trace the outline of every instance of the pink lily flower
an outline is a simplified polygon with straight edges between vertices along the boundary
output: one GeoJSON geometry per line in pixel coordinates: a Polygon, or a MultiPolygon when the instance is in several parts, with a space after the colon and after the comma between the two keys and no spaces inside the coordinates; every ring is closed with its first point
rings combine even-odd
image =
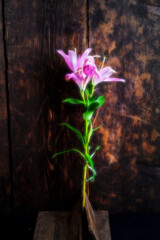
{"type": "Polygon", "coordinates": [[[66,80],[73,79],[76,84],[81,88],[79,89],[85,89],[88,83],[91,79],[93,73],[96,72],[96,65],[94,64],[94,60],[92,56],[88,56],[92,49],[90,48],[89,48],[84,51],[84,52],[81,56],[77,56],[77,55],[76,51],[69,50],[67,56],[62,50],[58,50],[58,52],[64,59],[67,65],[72,72],[66,75],[66,80]]]}
{"type": "Polygon", "coordinates": [[[100,77],[98,71],[97,67],[94,61],[94,57],[100,57],[97,55],[95,56],[88,56],[87,60],[86,58],[83,66],[83,71],[85,75],[92,77],[92,75],[97,76],[95,77],[100,77]]]}
{"type": "Polygon", "coordinates": [[[115,71],[110,67],[106,67],[101,69],[100,70],[98,73],[98,75],[94,75],[92,79],[92,82],[94,86],[95,86],[101,82],[125,82],[125,80],[124,79],[114,78],[116,77],[111,77],[112,74],[117,72],[115,71]]]}

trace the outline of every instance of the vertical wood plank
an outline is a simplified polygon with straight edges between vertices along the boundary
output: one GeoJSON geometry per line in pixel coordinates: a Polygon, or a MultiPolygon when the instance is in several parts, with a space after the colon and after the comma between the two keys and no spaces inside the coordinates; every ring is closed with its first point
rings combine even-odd
{"type": "Polygon", "coordinates": [[[70,117],[72,123],[76,126],[74,111],[79,112],[77,108],[75,111],[72,107],[64,106],[61,101],[67,96],[76,95],[77,90],[75,85],[71,82],[67,83],[64,80],[64,75],[68,70],[56,50],[61,49],[66,50],[76,48],[82,51],[85,47],[85,29],[86,25],[85,18],[85,1],[67,0],[43,0],[45,1],[33,0],[15,1],[7,0],[5,4],[6,25],[7,33],[8,71],[11,124],[12,157],[13,165],[13,178],[14,206],[17,211],[25,212],[43,209],[66,208],[71,206],[79,191],[81,174],[79,161],[76,155],[69,154],[57,160],[52,163],[51,158],[52,154],[58,151],[69,147],[74,144],[74,140],[68,131],[65,132],[63,128],[59,127],[59,122],[69,121],[70,117]]]}
{"type": "Polygon", "coordinates": [[[160,44],[159,38],[160,26],[160,6],[159,1],[147,1],[127,0],[122,1],[110,0],[112,1],[104,0],[100,1],[91,0],[89,3],[89,30],[90,47],[94,48],[95,54],[100,54],[107,57],[107,64],[117,71],[118,76],[126,79],[126,84],[115,83],[99,85],[98,90],[100,94],[105,94],[106,102],[104,107],[95,118],[95,124],[102,126],[94,141],[97,142],[103,141],[103,150],[97,154],[96,165],[98,174],[94,185],[91,185],[91,196],[94,206],[101,208],[107,208],[111,211],[115,212],[120,211],[160,211],[160,206],[158,203],[160,199],[159,171],[160,163],[159,159],[160,153],[160,96],[159,92],[160,88],[160,60],[159,56],[160,44]]]}
{"type": "Polygon", "coordinates": [[[3,32],[4,34],[3,23],[3,11],[2,0],[0,3],[0,213],[9,213],[11,210],[10,196],[11,192],[10,183],[10,179],[9,158],[9,152],[8,131],[8,122],[7,103],[6,82],[5,70],[5,66],[4,45],[4,37],[3,32]]]}

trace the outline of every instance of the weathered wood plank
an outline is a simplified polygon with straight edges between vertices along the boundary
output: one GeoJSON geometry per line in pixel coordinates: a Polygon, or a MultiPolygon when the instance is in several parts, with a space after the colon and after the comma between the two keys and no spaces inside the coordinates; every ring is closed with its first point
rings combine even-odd
{"type": "Polygon", "coordinates": [[[94,211],[95,216],[96,220],[96,224],[98,231],[98,235],[99,233],[100,240],[107,239],[107,240],[111,240],[111,234],[110,229],[109,216],[108,211],[102,210],[97,210],[99,211],[94,211]]]}
{"type": "Polygon", "coordinates": [[[158,203],[160,199],[160,194],[158,188],[160,189],[160,184],[156,180],[156,172],[160,165],[159,157],[160,155],[160,97],[159,93],[160,89],[160,60],[159,56],[160,44],[159,38],[160,24],[160,6],[159,1],[139,1],[135,0],[121,1],[111,0],[113,1],[98,0],[100,1],[91,0],[89,3],[89,13],[90,45],[94,50],[96,54],[100,54],[107,57],[107,64],[116,70],[118,76],[126,79],[126,84],[115,83],[98,85],[98,92],[106,95],[106,102],[103,109],[99,111],[99,115],[95,119],[95,125],[100,125],[102,126],[95,138],[95,143],[103,140],[103,150],[97,153],[96,167],[98,173],[95,184],[91,185],[91,198],[93,206],[115,212],[118,211],[138,211],[142,208],[151,211],[160,211],[160,206],[158,203]],[[151,172],[151,181],[146,181],[147,176],[143,176],[141,166],[148,168],[148,172],[151,172]],[[152,191],[158,197],[153,197],[152,191]],[[149,185],[144,187],[144,182],[149,185]],[[149,194],[148,189],[152,189],[149,194]]]}
{"type": "Polygon", "coordinates": [[[6,82],[5,68],[6,68],[5,64],[4,45],[4,37],[3,21],[2,12],[3,14],[2,0],[0,3],[0,213],[6,213],[10,212],[11,208],[10,196],[11,192],[10,183],[10,178],[9,157],[9,151],[8,132],[8,122],[7,103],[6,82]]]}
{"type": "Polygon", "coordinates": [[[85,199],[86,197],[86,202],[85,211],[88,224],[88,229],[91,236],[93,240],[100,240],[98,232],[98,228],[97,228],[95,215],[89,200],[87,195],[86,193],[85,199]]]}
{"type": "MultiPolygon", "coordinates": [[[[38,216],[35,230],[33,240],[46,240],[44,239],[51,240],[66,240],[68,236],[67,237],[67,232],[68,222],[69,212],[39,212],[38,216]],[[57,225],[58,227],[55,226],[57,225]]],[[[100,240],[111,240],[110,230],[108,212],[106,211],[94,211],[98,228],[98,232],[100,237],[100,240]]]]}
{"type": "Polygon", "coordinates": [[[56,212],[39,212],[38,216],[35,230],[34,237],[33,239],[40,240],[45,239],[49,240],[53,240],[54,233],[56,221],[56,212]]]}
{"type": "Polygon", "coordinates": [[[14,200],[14,206],[17,211],[33,211],[37,209],[50,209],[59,207],[64,208],[71,206],[76,196],[79,192],[81,174],[79,161],[76,155],[69,154],[54,162],[54,167],[51,161],[52,154],[63,148],[69,147],[74,141],[74,135],[71,141],[67,130],[64,134],[63,128],[58,127],[60,122],[68,121],[70,116],[74,125],[79,124],[76,123],[77,116],[70,113],[74,112],[72,107],[63,106],[62,101],[66,96],[70,96],[70,92],[74,91],[75,86],[73,82],[65,83],[64,78],[64,74],[68,71],[56,50],[61,49],[65,50],[77,48],[81,51],[85,48],[85,30],[86,26],[85,19],[85,1],[67,0],[54,1],[50,0],[41,1],[37,0],[15,1],[5,1],[5,9],[7,36],[8,70],[9,92],[10,103],[12,155],[13,164],[14,200]]]}

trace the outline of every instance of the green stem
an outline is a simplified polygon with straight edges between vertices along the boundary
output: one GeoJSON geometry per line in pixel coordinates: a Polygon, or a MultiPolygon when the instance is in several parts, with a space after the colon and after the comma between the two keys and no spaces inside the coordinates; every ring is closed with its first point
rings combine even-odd
{"type": "MultiPolygon", "coordinates": [[[[87,170],[88,166],[86,161],[83,168],[83,178],[82,195],[82,210],[84,210],[85,206],[85,202],[86,186],[87,170]]],[[[85,155],[89,154],[89,148],[88,148],[90,140],[89,135],[89,129],[88,131],[89,126],[89,122],[87,119],[85,122],[84,137],[85,141],[84,148],[84,155],[87,156],[85,155]]],[[[89,97],[92,98],[94,91],[94,86],[93,84],[92,89],[90,96],[87,95],[87,93],[85,97],[85,90],[81,91],[81,95],[83,100],[85,104],[86,109],[88,107],[88,103],[89,97]]]]}
{"type": "Polygon", "coordinates": [[[86,98],[85,100],[84,90],[82,90],[81,93],[82,98],[85,104],[86,104],[86,98]]]}
{"type": "Polygon", "coordinates": [[[91,91],[90,98],[92,98],[94,91],[95,86],[93,84],[92,86],[92,90],[91,91]]]}
{"type": "Polygon", "coordinates": [[[87,169],[87,164],[85,164],[83,170],[83,181],[82,196],[82,210],[84,210],[85,206],[85,199],[86,187],[86,183],[87,169]]]}
{"type": "MultiPolygon", "coordinates": [[[[88,166],[86,162],[83,168],[83,180],[82,195],[82,210],[84,210],[85,206],[85,202],[86,186],[87,170],[88,166]]],[[[88,153],[88,130],[89,124],[87,120],[85,122],[85,134],[84,132],[85,136],[85,145],[84,147],[85,155],[89,154],[88,153]]]]}

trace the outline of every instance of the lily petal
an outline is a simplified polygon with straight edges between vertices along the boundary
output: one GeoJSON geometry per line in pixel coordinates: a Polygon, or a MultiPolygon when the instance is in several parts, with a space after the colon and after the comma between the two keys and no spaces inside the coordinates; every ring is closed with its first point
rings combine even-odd
{"type": "Polygon", "coordinates": [[[75,51],[71,50],[69,50],[68,53],[68,57],[70,60],[70,61],[72,64],[74,71],[76,71],[77,65],[77,55],[75,51]]]}
{"type": "Polygon", "coordinates": [[[70,60],[68,56],[69,55],[67,55],[61,50],[57,50],[57,51],[64,59],[66,63],[72,72],[73,70],[74,72],[74,68],[73,65],[70,60]]]}
{"type": "Polygon", "coordinates": [[[106,67],[100,70],[100,74],[101,78],[104,78],[105,76],[105,78],[109,77],[114,73],[115,73],[117,72],[110,67],[106,67]]]}
{"type": "Polygon", "coordinates": [[[82,90],[83,87],[83,83],[84,79],[79,75],[76,73],[69,73],[71,74],[66,74],[66,80],[72,79],[82,90]]]}
{"type": "Polygon", "coordinates": [[[107,82],[125,82],[125,80],[123,79],[115,78],[109,77],[111,78],[108,78],[102,81],[107,82]]]}
{"type": "Polygon", "coordinates": [[[94,74],[97,78],[101,76],[99,75],[97,67],[94,60],[94,57],[90,56],[88,56],[85,60],[83,67],[83,71],[86,76],[90,75],[91,73],[94,77],[94,74]]]}
{"type": "Polygon", "coordinates": [[[85,59],[89,54],[92,50],[93,49],[89,48],[88,49],[87,48],[78,60],[78,67],[81,67],[82,66],[85,59]]]}
{"type": "Polygon", "coordinates": [[[92,73],[90,73],[87,77],[87,78],[84,84],[83,89],[84,89],[84,91],[87,86],[92,77],[92,73]]]}

